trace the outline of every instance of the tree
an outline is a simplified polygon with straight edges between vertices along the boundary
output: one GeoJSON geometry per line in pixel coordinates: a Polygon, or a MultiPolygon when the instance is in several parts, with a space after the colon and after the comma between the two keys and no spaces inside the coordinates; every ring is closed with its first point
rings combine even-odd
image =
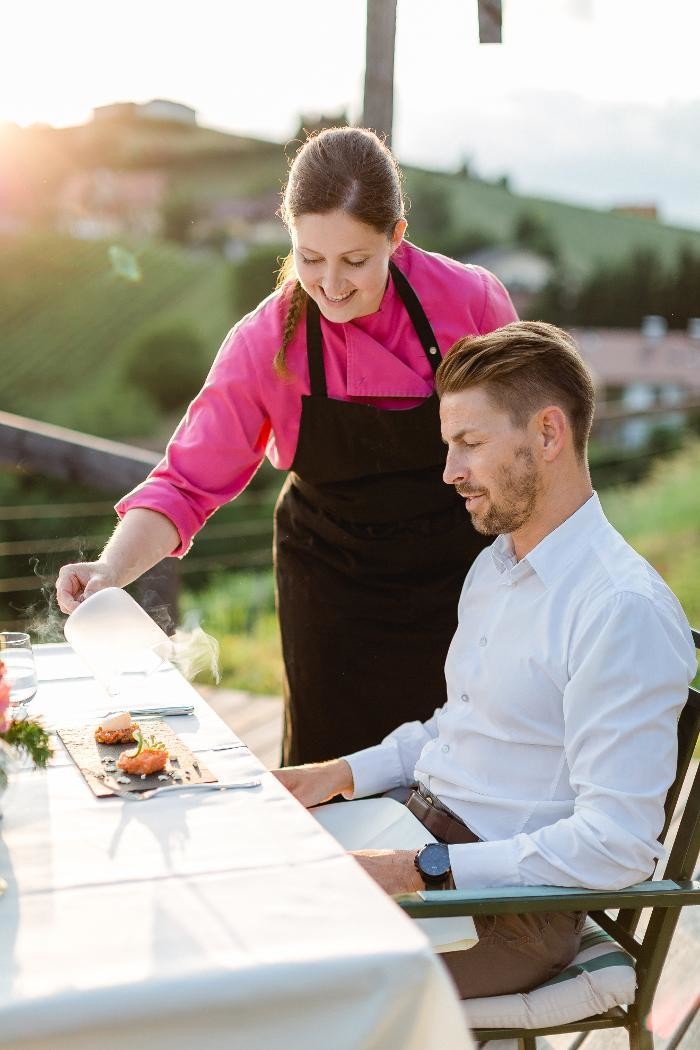
{"type": "Polygon", "coordinates": [[[144,392],[163,410],[168,411],[182,408],[194,395],[201,386],[205,365],[202,341],[193,329],[184,323],[154,328],[138,334],[123,352],[122,364],[125,380],[144,392]]]}

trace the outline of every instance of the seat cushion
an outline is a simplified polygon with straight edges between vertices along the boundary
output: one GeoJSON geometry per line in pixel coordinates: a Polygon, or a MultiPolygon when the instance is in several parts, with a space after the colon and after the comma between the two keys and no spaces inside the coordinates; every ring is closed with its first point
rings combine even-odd
{"type": "Polygon", "coordinates": [[[602,1013],[616,1006],[628,1005],[634,1001],[636,986],[636,977],[633,958],[618,945],[616,941],[589,918],[584,925],[579,952],[564,971],[530,992],[464,1000],[463,1005],[469,1026],[473,1028],[503,1027],[538,1028],[571,1022],[602,1013]]]}

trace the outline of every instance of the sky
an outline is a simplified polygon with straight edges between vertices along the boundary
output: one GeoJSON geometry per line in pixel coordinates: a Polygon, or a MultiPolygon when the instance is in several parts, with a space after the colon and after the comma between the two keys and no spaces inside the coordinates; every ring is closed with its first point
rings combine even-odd
{"type": "MultiPolygon", "coordinates": [[[[438,169],[452,169],[466,159],[477,174],[490,178],[508,174],[514,191],[597,206],[656,203],[663,221],[700,229],[700,78],[697,74],[700,7],[696,0],[504,0],[503,45],[478,45],[476,0],[397,0],[394,148],[400,161],[438,169]]],[[[201,124],[283,142],[293,137],[302,114],[347,112],[354,123],[361,119],[365,37],[365,0],[195,0],[25,0],[4,6],[0,19],[0,119],[24,125],[39,122],[61,126],[88,121],[92,107],[117,101],[168,97],[195,107],[201,124]]]]}

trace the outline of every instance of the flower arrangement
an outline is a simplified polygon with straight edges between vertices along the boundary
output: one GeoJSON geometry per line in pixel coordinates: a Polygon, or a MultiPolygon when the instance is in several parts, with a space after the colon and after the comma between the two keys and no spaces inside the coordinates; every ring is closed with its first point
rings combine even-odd
{"type": "Polygon", "coordinates": [[[2,759],[11,759],[16,755],[29,758],[37,767],[44,768],[53,752],[50,746],[48,733],[40,723],[32,719],[12,720],[7,716],[10,703],[10,687],[5,677],[6,667],[0,659],[0,792],[7,785],[7,762],[2,759]]]}

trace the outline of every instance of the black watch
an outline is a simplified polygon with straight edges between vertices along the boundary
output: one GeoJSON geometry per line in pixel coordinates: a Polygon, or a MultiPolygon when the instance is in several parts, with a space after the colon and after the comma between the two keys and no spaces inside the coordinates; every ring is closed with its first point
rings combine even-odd
{"type": "Polygon", "coordinates": [[[427,889],[444,889],[448,885],[451,874],[451,868],[448,845],[442,843],[429,843],[422,847],[417,853],[414,860],[415,865],[421,876],[427,889]]]}

